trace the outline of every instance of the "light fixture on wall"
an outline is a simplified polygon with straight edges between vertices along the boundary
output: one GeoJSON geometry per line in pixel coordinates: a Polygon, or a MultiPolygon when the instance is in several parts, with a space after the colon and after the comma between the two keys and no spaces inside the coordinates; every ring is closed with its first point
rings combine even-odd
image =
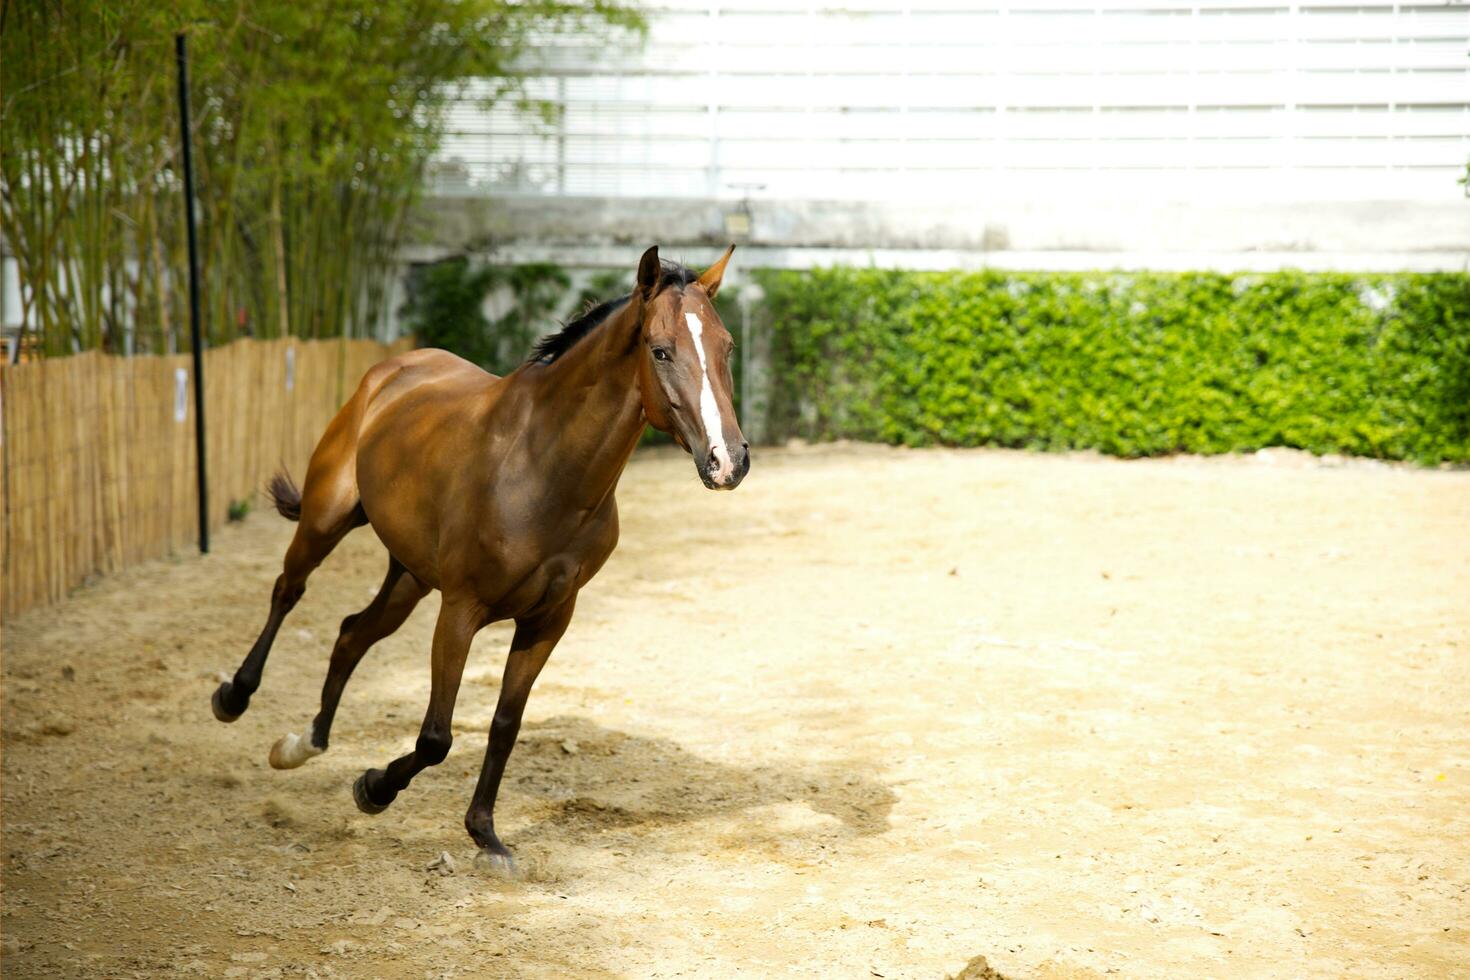
{"type": "Polygon", "coordinates": [[[749,238],[752,226],[752,217],[749,211],[742,207],[732,211],[727,211],[724,216],[724,225],[727,238],[738,240],[745,240],[749,238]]]}
{"type": "Polygon", "coordinates": [[[753,231],[753,211],[750,194],[764,189],[766,185],[762,183],[732,183],[727,185],[731,189],[743,192],[740,202],[731,210],[726,210],[723,217],[725,234],[730,239],[739,242],[746,242],[751,239],[753,231]]]}

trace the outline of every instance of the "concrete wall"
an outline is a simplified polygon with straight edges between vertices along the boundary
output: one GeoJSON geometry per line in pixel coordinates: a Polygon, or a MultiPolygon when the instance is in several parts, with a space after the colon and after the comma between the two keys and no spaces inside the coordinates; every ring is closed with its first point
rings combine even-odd
{"type": "Polygon", "coordinates": [[[1452,197],[1445,202],[1397,201],[1231,204],[1074,200],[1039,205],[1005,203],[910,204],[821,201],[595,198],[532,196],[430,197],[423,203],[405,259],[416,262],[465,251],[501,262],[552,260],[570,268],[630,267],[642,249],[656,242],[667,255],[701,261],[703,252],[731,241],[742,244],[742,266],[797,268],[839,264],[930,269],[994,267],[1044,269],[1128,268],[1250,270],[1297,268],[1316,270],[1463,270],[1470,266],[1470,199],[1452,197]]]}

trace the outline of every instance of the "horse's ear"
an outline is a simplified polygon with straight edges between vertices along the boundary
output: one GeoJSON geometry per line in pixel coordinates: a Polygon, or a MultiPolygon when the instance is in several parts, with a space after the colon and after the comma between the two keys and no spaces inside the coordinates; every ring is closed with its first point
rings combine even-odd
{"type": "Polygon", "coordinates": [[[719,260],[700,276],[698,282],[711,299],[715,297],[720,287],[726,266],[736,246],[731,244],[719,260]]]}
{"type": "Polygon", "coordinates": [[[647,249],[641,258],[638,268],[635,292],[644,300],[651,299],[656,291],[661,275],[662,269],[658,253],[658,246],[654,245],[647,249]]]}

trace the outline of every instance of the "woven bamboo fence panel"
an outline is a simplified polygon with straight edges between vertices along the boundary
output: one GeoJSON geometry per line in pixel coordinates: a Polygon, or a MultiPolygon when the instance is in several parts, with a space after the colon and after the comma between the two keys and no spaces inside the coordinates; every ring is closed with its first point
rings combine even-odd
{"type": "MultiPolygon", "coordinates": [[[[58,600],[87,580],[147,559],[197,547],[193,379],[188,355],[119,357],[90,352],[68,357],[0,367],[0,509],[4,522],[0,610],[5,618],[58,600]]],[[[300,481],[318,437],[369,366],[410,346],[408,340],[387,346],[370,340],[241,340],[205,353],[206,429],[211,527],[225,523],[232,501],[260,502],[263,483],[282,464],[300,481]]]]}

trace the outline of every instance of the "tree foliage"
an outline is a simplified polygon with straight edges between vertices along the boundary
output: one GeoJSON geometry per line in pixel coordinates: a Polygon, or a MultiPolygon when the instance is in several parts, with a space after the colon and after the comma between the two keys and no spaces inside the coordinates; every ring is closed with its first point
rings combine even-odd
{"type": "Polygon", "coordinates": [[[447,349],[500,376],[507,375],[524,361],[535,340],[548,331],[554,312],[563,302],[571,281],[566,272],[554,264],[536,263],[510,266],[474,265],[464,256],[457,256],[416,269],[409,282],[409,298],[400,312],[424,346],[447,349]],[[505,300],[506,310],[492,319],[485,314],[486,300],[492,293],[505,300]]]}
{"type": "Polygon", "coordinates": [[[0,0],[0,121],[5,143],[0,158],[0,227],[20,266],[23,306],[35,324],[41,352],[53,355],[86,348],[161,351],[187,346],[184,237],[173,39],[178,30],[189,34],[205,315],[211,343],[248,331],[256,336],[370,334],[389,303],[388,289],[404,224],[445,125],[447,105],[473,79],[489,79],[487,100],[522,99],[516,65],[546,32],[638,29],[638,15],[614,0],[336,0],[331,4],[297,0],[0,0]]]}

